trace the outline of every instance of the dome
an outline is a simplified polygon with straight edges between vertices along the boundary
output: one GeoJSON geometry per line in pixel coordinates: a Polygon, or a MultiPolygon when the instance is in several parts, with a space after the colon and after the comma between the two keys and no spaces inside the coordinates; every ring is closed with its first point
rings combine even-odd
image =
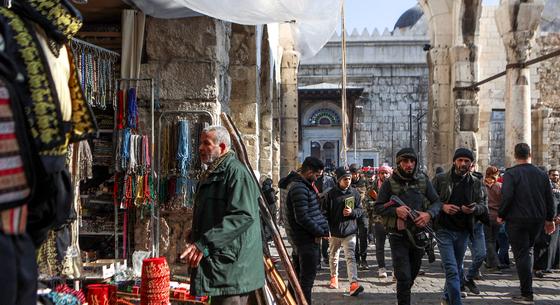
{"type": "Polygon", "coordinates": [[[560,32],[560,0],[547,0],[542,14],[541,23],[541,31],[546,32],[560,32]]]}
{"type": "Polygon", "coordinates": [[[421,18],[424,14],[422,8],[418,5],[417,5],[413,7],[404,12],[399,18],[396,23],[393,29],[397,29],[413,27],[421,18]]]}

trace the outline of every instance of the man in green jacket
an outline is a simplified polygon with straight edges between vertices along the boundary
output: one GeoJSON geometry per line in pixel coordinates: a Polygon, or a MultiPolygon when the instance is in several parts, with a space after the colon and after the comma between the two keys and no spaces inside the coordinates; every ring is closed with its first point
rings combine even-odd
{"type": "Polygon", "coordinates": [[[264,286],[265,280],[264,273],[262,243],[258,205],[259,189],[247,169],[238,161],[234,152],[230,151],[230,138],[226,128],[219,126],[209,126],[202,131],[199,149],[201,161],[209,167],[201,176],[195,198],[192,227],[185,250],[181,256],[191,268],[191,294],[198,296],[206,295],[211,296],[213,305],[229,305],[246,304],[249,293],[264,286]]]}

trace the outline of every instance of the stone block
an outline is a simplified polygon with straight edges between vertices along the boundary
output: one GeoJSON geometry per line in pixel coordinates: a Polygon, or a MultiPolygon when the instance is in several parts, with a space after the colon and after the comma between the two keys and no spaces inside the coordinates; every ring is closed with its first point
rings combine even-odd
{"type": "MultiPolygon", "coordinates": [[[[165,99],[175,100],[186,99],[216,100],[218,96],[218,84],[216,84],[216,72],[213,64],[201,62],[196,63],[184,61],[171,61],[173,62],[163,63],[158,67],[161,86],[160,89],[160,98],[165,99]]],[[[151,64],[147,67],[152,67],[151,64]]]]}
{"type": "Polygon", "coordinates": [[[199,17],[176,19],[161,19],[148,17],[146,21],[146,50],[149,60],[166,60],[174,58],[190,59],[199,61],[204,60],[213,60],[217,59],[217,39],[216,20],[209,17],[199,17]]]}

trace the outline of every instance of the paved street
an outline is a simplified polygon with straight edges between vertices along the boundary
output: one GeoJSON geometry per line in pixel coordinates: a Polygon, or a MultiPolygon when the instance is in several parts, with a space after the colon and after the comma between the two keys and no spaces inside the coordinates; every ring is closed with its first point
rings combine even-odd
{"type": "MultiPolygon", "coordinates": [[[[365,271],[359,271],[361,282],[365,289],[364,293],[356,297],[344,296],[349,286],[346,274],[346,265],[342,250],[339,266],[339,290],[328,289],[329,277],[329,272],[326,267],[319,271],[313,292],[313,305],[332,304],[350,305],[367,304],[392,305],[396,304],[396,286],[392,281],[391,272],[388,279],[377,279],[377,268],[374,251],[374,244],[368,248],[368,262],[371,270],[365,271]]],[[[500,274],[485,274],[482,266],[484,280],[476,281],[482,293],[478,296],[469,294],[463,304],[482,305],[498,305],[513,304],[510,300],[510,294],[519,292],[518,283],[515,267],[505,270],[500,274]]],[[[439,255],[436,248],[437,261],[429,265],[425,257],[422,267],[426,274],[417,277],[413,290],[412,303],[420,305],[431,304],[440,304],[441,293],[444,283],[444,274],[439,264],[439,255]]],[[[549,275],[542,279],[534,279],[534,284],[536,304],[547,305],[560,305],[560,271],[549,275]]],[[[388,270],[392,269],[389,246],[387,241],[385,252],[388,270]]],[[[465,262],[467,268],[470,263],[470,255],[468,251],[465,262]]],[[[510,252],[510,257],[514,256],[510,252]]]]}
{"type": "MultiPolygon", "coordinates": [[[[342,295],[348,288],[348,281],[346,277],[346,263],[342,258],[339,264],[339,290],[328,289],[329,275],[329,270],[324,268],[319,272],[314,289],[314,305],[325,304],[396,304],[396,286],[392,281],[391,275],[386,279],[377,279],[377,267],[374,252],[374,246],[370,246],[368,253],[368,262],[371,267],[369,271],[359,271],[361,283],[365,288],[365,292],[356,298],[342,295]]],[[[512,304],[509,297],[511,293],[518,292],[518,284],[516,272],[514,267],[499,274],[484,274],[484,267],[481,268],[485,280],[476,281],[482,293],[478,296],[469,294],[463,304],[484,305],[512,304]]],[[[413,304],[440,304],[441,293],[444,283],[444,273],[440,266],[439,259],[430,265],[425,258],[423,262],[424,275],[418,277],[413,288],[413,304]]],[[[534,281],[536,304],[547,305],[560,304],[560,273],[548,274],[544,279],[538,279],[534,281]]],[[[386,260],[389,271],[391,268],[390,252],[387,241],[386,254],[386,260]]],[[[466,266],[470,265],[470,254],[467,252],[466,266]]]]}

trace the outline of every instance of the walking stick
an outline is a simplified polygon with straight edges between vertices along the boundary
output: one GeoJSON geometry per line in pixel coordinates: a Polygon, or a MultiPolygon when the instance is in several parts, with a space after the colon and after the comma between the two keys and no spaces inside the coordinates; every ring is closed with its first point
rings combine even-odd
{"type": "MultiPolygon", "coordinates": [[[[264,196],[260,187],[259,188],[260,192],[259,205],[260,211],[264,216],[263,218],[268,226],[272,229],[274,243],[278,251],[283,266],[287,273],[289,283],[293,288],[295,293],[295,297],[299,305],[307,305],[307,303],[295,272],[276,224],[273,220],[270,212],[265,203],[264,196]]],[[[258,179],[256,178],[249,160],[246,148],[243,142],[242,137],[229,115],[222,112],[220,116],[225,127],[230,135],[232,142],[240,160],[247,168],[257,185],[259,185],[258,179]]]]}

